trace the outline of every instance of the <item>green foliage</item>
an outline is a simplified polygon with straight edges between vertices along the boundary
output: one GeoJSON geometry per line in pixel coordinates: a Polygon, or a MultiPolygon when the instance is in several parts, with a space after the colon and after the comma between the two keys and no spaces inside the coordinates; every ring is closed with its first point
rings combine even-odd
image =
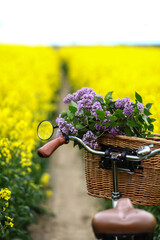
{"type": "Polygon", "coordinates": [[[135,91],[135,96],[137,101],[141,103],[143,102],[142,99],[142,97],[136,92],[135,91]]]}
{"type": "Polygon", "coordinates": [[[146,210],[147,211],[152,213],[156,218],[157,222],[156,229],[154,235],[154,240],[159,240],[160,238],[160,206],[148,206],[150,207],[146,206],[147,207],[139,206],[135,206],[135,207],[146,210]]]}
{"type": "MultiPolygon", "coordinates": [[[[33,153],[32,164],[29,169],[28,167],[20,168],[20,162],[21,158],[18,155],[18,148],[16,152],[13,153],[16,155],[16,162],[13,158],[8,164],[6,164],[5,168],[0,165],[0,183],[1,189],[8,189],[11,193],[10,199],[4,198],[2,194],[0,194],[0,203],[1,207],[0,218],[0,239],[8,240],[19,239],[28,240],[32,240],[27,230],[28,225],[32,223],[36,223],[36,218],[38,209],[39,209],[38,205],[46,198],[44,190],[40,180],[42,173],[46,170],[47,162],[38,158],[36,153],[33,153]]],[[[4,160],[2,156],[0,163],[4,160]]]]}

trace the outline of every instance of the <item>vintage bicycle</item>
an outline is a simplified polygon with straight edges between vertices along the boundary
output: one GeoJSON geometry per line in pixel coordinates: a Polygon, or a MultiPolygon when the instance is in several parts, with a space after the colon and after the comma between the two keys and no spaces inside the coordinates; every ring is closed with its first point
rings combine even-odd
{"type": "MultiPolygon", "coordinates": [[[[86,169],[86,177],[88,193],[93,196],[112,199],[113,208],[99,212],[92,218],[92,227],[96,238],[104,240],[119,240],[123,239],[138,240],[152,240],[156,224],[156,219],[152,214],[144,210],[138,209],[133,207],[133,204],[146,205],[160,205],[160,196],[158,168],[156,164],[160,162],[158,155],[160,152],[159,142],[160,136],[156,134],[154,139],[150,138],[151,139],[128,138],[127,136],[118,136],[115,138],[108,138],[105,134],[101,139],[99,143],[101,147],[100,149],[94,150],[89,147],[79,138],[75,136],[70,136],[64,135],[48,142],[37,151],[39,156],[43,158],[47,158],[52,155],[53,152],[62,145],[73,141],[77,143],[85,149],[86,169]],[[138,150],[134,146],[136,140],[136,147],[139,146],[138,150]],[[153,162],[149,160],[153,158],[153,162]]],[[[37,131],[39,138],[47,141],[52,137],[54,130],[59,126],[54,126],[48,121],[43,120],[38,126],[37,131]]]]}

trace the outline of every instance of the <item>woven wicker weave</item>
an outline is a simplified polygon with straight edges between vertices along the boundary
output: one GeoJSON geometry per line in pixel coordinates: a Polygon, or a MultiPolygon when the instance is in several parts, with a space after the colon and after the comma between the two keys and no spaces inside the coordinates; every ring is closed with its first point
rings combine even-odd
{"type": "MultiPolygon", "coordinates": [[[[143,171],[136,173],[131,174],[124,172],[118,172],[118,187],[122,197],[129,197],[133,204],[148,206],[155,206],[160,205],[160,155],[157,155],[147,160],[143,160],[142,165],[143,171]]],[[[105,198],[111,199],[111,194],[113,190],[112,177],[112,170],[105,170],[99,167],[100,157],[85,151],[85,169],[87,186],[88,194],[96,197],[105,198]]],[[[139,138],[135,137],[130,137],[117,135],[115,138],[110,138],[104,135],[99,138],[99,147],[101,144],[106,145],[111,145],[117,147],[136,149],[146,145],[154,144],[152,150],[155,149],[160,148],[160,135],[156,133],[154,138],[146,139],[139,138]]]]}

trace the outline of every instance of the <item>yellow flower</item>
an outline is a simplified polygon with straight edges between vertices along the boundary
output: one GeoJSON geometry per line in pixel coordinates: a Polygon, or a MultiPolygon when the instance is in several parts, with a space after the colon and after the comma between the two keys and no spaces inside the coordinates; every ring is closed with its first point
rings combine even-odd
{"type": "Polygon", "coordinates": [[[53,191],[49,190],[46,190],[46,197],[49,198],[53,195],[53,191]]]}
{"type": "Polygon", "coordinates": [[[14,225],[14,223],[13,222],[9,222],[10,227],[12,228],[14,225]]]}
{"type": "Polygon", "coordinates": [[[40,164],[36,164],[36,166],[35,164],[36,170],[40,170],[41,169],[41,165],[40,164]]]}
{"type": "Polygon", "coordinates": [[[50,175],[48,173],[44,173],[41,178],[40,181],[43,185],[45,187],[47,187],[49,185],[50,175]]]}
{"type": "Polygon", "coordinates": [[[5,225],[8,226],[10,226],[12,228],[14,225],[13,220],[14,219],[8,216],[6,216],[4,217],[8,220],[6,222],[5,220],[5,225]]]}
{"type": "Polygon", "coordinates": [[[10,216],[5,216],[5,218],[11,221],[13,221],[13,218],[9,217],[10,216]]]}
{"type": "Polygon", "coordinates": [[[31,168],[28,167],[27,170],[28,174],[29,173],[32,171],[31,168]]]}
{"type": "Polygon", "coordinates": [[[29,159],[22,157],[20,161],[20,162],[22,166],[22,168],[31,166],[32,164],[32,163],[29,159]]]}
{"type": "Polygon", "coordinates": [[[6,200],[7,201],[10,199],[11,195],[11,191],[7,188],[3,189],[3,187],[0,191],[0,198],[2,198],[6,200]]]}

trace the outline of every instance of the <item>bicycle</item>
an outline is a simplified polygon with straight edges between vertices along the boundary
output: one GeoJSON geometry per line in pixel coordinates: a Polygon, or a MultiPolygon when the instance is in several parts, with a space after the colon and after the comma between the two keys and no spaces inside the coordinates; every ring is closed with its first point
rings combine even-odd
{"type": "MultiPolygon", "coordinates": [[[[150,158],[156,155],[160,154],[160,148],[151,151],[151,146],[143,146],[138,149],[123,149],[119,147],[109,146],[105,146],[105,150],[94,150],[89,147],[79,138],[74,136],[70,136],[64,135],[50,141],[40,148],[39,148],[37,152],[39,156],[43,158],[47,158],[52,155],[53,152],[63,144],[67,144],[71,141],[75,142],[82,146],[86,151],[90,153],[101,157],[102,158],[99,164],[99,168],[107,169],[109,164],[112,170],[113,184],[113,190],[111,196],[113,209],[104,210],[98,213],[93,217],[92,222],[92,227],[96,238],[104,240],[120,240],[124,239],[137,240],[149,240],[153,239],[153,235],[155,230],[156,224],[156,220],[154,216],[150,213],[144,210],[134,208],[131,202],[128,198],[122,198],[118,188],[118,179],[117,175],[118,171],[132,171],[132,168],[136,166],[142,161],[150,158]],[[122,165],[124,168],[124,161],[129,167],[128,162],[130,165],[130,169],[122,168],[122,165]],[[120,161],[120,167],[117,165],[120,161]]],[[[53,135],[54,129],[59,126],[53,126],[50,122],[46,121],[42,121],[38,126],[37,131],[39,137],[44,140],[48,140],[53,135]],[[41,137],[41,133],[46,132],[43,128],[42,132],[40,127],[44,128],[42,124],[46,125],[45,127],[52,129],[51,133],[48,132],[45,137],[41,137]]]]}

